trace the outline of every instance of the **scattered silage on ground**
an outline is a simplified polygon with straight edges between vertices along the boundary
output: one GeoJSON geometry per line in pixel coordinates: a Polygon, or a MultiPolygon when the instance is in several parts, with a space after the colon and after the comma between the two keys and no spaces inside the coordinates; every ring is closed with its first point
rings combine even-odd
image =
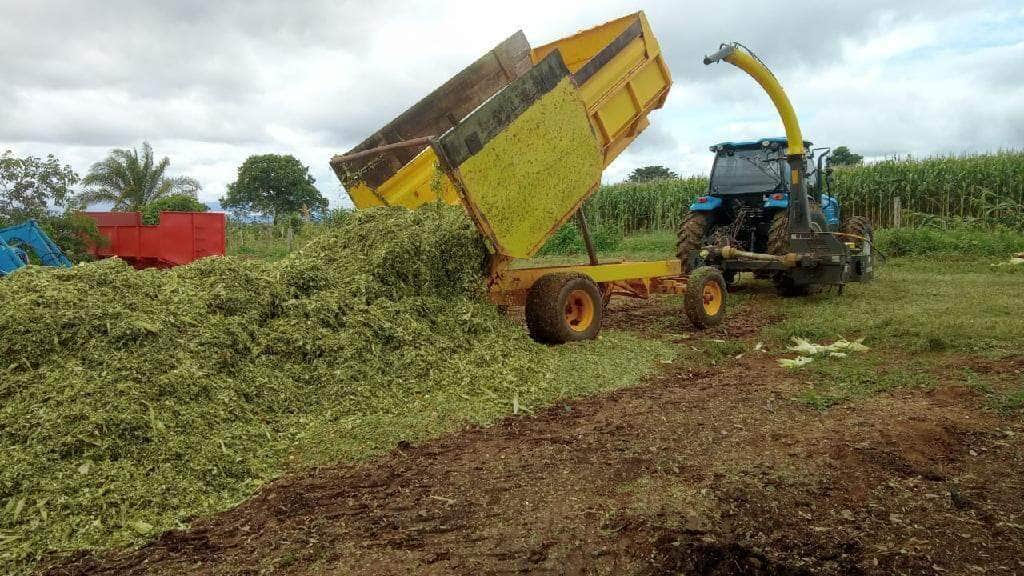
{"type": "Polygon", "coordinates": [[[284,260],[271,264],[232,258],[211,258],[168,271],[134,271],[116,258],[63,270],[30,267],[0,282],[0,437],[0,564],[6,572],[27,572],[46,553],[130,545],[196,517],[226,508],[250,495],[259,485],[292,466],[372,455],[406,437],[397,422],[416,417],[419,435],[450,428],[451,406],[472,399],[472,406],[455,415],[465,420],[494,418],[516,399],[524,404],[555,395],[558,353],[535,344],[482,297],[483,242],[460,207],[430,206],[420,210],[376,209],[356,213],[284,260]]]}

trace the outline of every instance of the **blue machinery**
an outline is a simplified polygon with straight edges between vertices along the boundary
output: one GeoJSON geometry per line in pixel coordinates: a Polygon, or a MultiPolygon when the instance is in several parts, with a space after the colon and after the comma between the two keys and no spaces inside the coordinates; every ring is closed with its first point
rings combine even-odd
{"type": "Polygon", "coordinates": [[[51,240],[39,226],[35,220],[29,220],[17,225],[0,229],[0,278],[28,264],[29,258],[25,248],[30,249],[44,266],[65,267],[71,267],[72,263],[65,255],[58,245],[51,240]]]}

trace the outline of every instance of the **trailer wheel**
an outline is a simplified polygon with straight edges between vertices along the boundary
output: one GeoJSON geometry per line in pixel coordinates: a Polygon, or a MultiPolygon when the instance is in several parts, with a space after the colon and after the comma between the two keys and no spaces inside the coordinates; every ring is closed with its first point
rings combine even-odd
{"type": "Polygon", "coordinates": [[[536,342],[555,344],[594,339],[599,333],[603,316],[603,298],[599,289],[592,279],[584,274],[574,273],[556,273],[543,276],[532,286],[528,294],[526,304],[526,320],[530,335],[536,342]]]}
{"type": "Polygon", "coordinates": [[[689,275],[684,296],[684,312],[693,325],[700,329],[716,326],[725,319],[727,291],[726,283],[719,271],[713,267],[703,266],[695,270],[689,275]]]}

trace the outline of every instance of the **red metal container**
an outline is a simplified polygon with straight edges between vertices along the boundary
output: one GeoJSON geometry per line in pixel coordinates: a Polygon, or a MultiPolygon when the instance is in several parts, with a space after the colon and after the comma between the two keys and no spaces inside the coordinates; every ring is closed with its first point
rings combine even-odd
{"type": "Polygon", "coordinates": [[[224,255],[226,247],[225,218],[224,213],[202,212],[161,212],[159,224],[154,226],[143,225],[140,212],[84,212],[96,221],[100,233],[108,239],[108,245],[101,248],[92,248],[92,253],[99,257],[119,256],[136,268],[167,268],[188,263],[203,257],[214,255],[224,255]]]}

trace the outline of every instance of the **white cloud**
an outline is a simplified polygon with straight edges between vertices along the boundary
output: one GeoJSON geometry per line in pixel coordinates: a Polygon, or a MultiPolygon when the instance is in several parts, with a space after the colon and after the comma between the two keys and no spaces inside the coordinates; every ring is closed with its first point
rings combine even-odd
{"type": "MultiPolygon", "coordinates": [[[[203,199],[217,199],[247,155],[272,152],[293,154],[310,167],[319,187],[336,202],[341,190],[327,164],[330,155],[346,150],[520,27],[535,46],[634,10],[634,4],[615,0],[591,2],[427,2],[314,0],[304,2],[183,0],[179,2],[0,0],[0,79],[0,148],[35,154],[54,153],[83,173],[111,148],[136,146],[146,139],[172,160],[172,172],[197,177],[204,185],[203,199]]],[[[754,138],[783,132],[771,105],[749,78],[728,65],[702,66],[699,59],[722,41],[740,40],[757,51],[783,81],[795,103],[807,136],[819,144],[844,144],[869,155],[995,149],[1024,143],[1024,43],[1024,12],[1006,1],[913,0],[895,5],[883,1],[806,3],[798,10],[770,3],[723,3],[697,8],[671,0],[654,0],[645,7],[675,77],[675,86],[664,109],[652,114],[652,127],[606,171],[605,181],[620,180],[636,166],[657,162],[685,174],[706,172],[711,161],[706,146],[722,140],[754,138]]]]}

